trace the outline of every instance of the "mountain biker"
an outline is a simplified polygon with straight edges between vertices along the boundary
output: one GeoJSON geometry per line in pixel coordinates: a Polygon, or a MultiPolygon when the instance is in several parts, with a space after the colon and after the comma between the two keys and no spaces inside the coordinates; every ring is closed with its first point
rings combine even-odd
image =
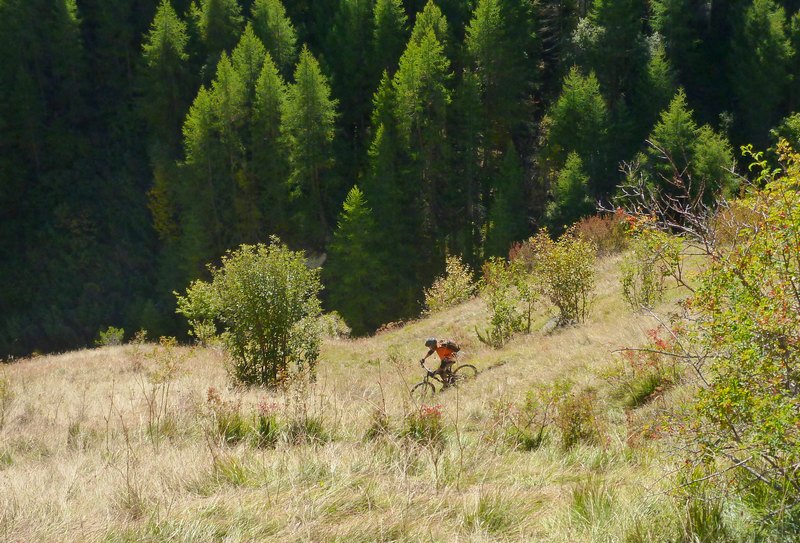
{"type": "Polygon", "coordinates": [[[458,350],[453,341],[439,341],[435,338],[431,337],[426,340],[425,345],[429,350],[423,359],[420,360],[420,364],[424,367],[425,360],[435,352],[441,360],[439,368],[430,374],[437,374],[441,377],[445,387],[449,386],[451,379],[452,371],[452,367],[455,362],[455,354],[458,350]]]}

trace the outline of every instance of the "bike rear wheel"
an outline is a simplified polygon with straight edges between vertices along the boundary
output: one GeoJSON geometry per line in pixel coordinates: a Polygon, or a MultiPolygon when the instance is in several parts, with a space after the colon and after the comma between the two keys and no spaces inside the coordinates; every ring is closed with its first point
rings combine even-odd
{"type": "Polygon", "coordinates": [[[426,399],[432,397],[435,393],[435,388],[433,384],[427,381],[422,381],[414,386],[411,390],[410,393],[413,398],[420,400],[426,399]]]}
{"type": "Polygon", "coordinates": [[[478,372],[476,367],[470,364],[464,364],[459,366],[453,370],[453,383],[457,385],[461,384],[476,377],[478,372]]]}

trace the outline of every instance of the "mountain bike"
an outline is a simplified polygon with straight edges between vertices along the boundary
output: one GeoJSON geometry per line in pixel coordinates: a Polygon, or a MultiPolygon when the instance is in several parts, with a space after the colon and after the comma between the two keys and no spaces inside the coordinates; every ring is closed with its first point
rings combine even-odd
{"type": "Polygon", "coordinates": [[[476,377],[478,372],[477,368],[470,364],[462,364],[452,369],[444,379],[433,371],[429,370],[421,360],[421,367],[426,370],[426,374],[422,381],[413,386],[410,392],[412,397],[419,398],[427,398],[433,396],[436,392],[436,387],[432,381],[436,381],[442,384],[440,391],[449,386],[457,386],[476,377]]]}

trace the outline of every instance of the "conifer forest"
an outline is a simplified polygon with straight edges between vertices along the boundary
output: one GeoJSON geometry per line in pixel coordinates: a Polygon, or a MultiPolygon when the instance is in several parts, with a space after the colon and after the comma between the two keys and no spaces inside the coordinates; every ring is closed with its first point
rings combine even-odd
{"type": "Polygon", "coordinates": [[[800,0],[192,0],[0,0],[0,359],[87,346],[108,326],[185,337],[186,322],[176,314],[176,294],[240,244],[267,243],[273,235],[321,267],[324,309],[338,311],[356,334],[369,334],[383,324],[419,315],[423,291],[444,270],[447,255],[458,255],[475,270],[490,256],[505,256],[513,243],[544,229],[556,234],[577,220],[596,213],[598,201],[610,208],[624,180],[639,177],[656,188],[674,171],[689,172],[707,196],[736,193],[741,177],[749,175],[740,147],[751,144],[771,157],[779,137],[800,144],[800,67],[800,0]]]}

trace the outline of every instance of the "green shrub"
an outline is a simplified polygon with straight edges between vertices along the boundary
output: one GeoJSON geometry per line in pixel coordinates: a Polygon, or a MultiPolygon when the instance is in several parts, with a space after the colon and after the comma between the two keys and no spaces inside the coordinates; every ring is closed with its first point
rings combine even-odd
{"type": "Polygon", "coordinates": [[[660,334],[661,329],[657,328],[647,331],[650,341],[640,350],[627,350],[623,352],[621,366],[607,376],[614,387],[613,395],[620,400],[625,408],[632,409],[640,406],[648,402],[657,395],[664,392],[678,383],[682,378],[683,371],[676,358],[672,355],[675,350],[675,339],[670,334],[669,339],[663,339],[660,334]]]}
{"type": "Polygon", "coordinates": [[[314,416],[306,414],[295,418],[289,422],[286,430],[287,438],[290,443],[297,444],[309,443],[310,444],[322,444],[331,441],[332,437],[325,425],[324,419],[319,416],[314,416]]]}
{"type": "Polygon", "coordinates": [[[518,306],[518,295],[515,289],[515,272],[511,265],[501,258],[492,258],[484,264],[481,285],[481,295],[489,309],[490,315],[489,328],[483,333],[476,330],[479,341],[494,348],[500,348],[517,332],[521,331],[524,326],[524,317],[518,306]]]}
{"type": "Polygon", "coordinates": [[[319,324],[322,337],[333,339],[342,339],[350,337],[351,329],[340,314],[335,311],[323,314],[319,318],[319,324]]]}
{"type": "Polygon", "coordinates": [[[440,448],[444,446],[446,439],[441,405],[420,405],[418,408],[406,414],[400,435],[427,447],[440,448]]]}
{"type": "Polygon", "coordinates": [[[102,346],[115,346],[123,344],[125,331],[121,328],[117,328],[113,326],[109,326],[106,330],[102,330],[98,332],[98,337],[95,341],[95,345],[99,347],[102,346]]]}
{"type": "MultiPolygon", "coordinates": [[[[196,281],[187,289],[186,296],[178,296],[178,311],[192,322],[202,322],[204,327],[218,320],[225,328],[222,339],[232,362],[230,368],[233,377],[237,382],[275,387],[295,375],[307,371],[313,376],[319,353],[320,337],[319,315],[321,311],[318,295],[321,289],[318,270],[308,269],[302,252],[291,251],[274,236],[270,245],[242,245],[237,251],[229,252],[222,258],[222,264],[219,268],[210,267],[213,278],[211,283],[196,281]]],[[[206,333],[202,327],[194,333],[206,333]]]]}
{"type": "Polygon", "coordinates": [[[476,288],[472,270],[467,265],[463,263],[459,256],[452,255],[447,257],[445,274],[437,278],[431,287],[424,291],[426,312],[431,313],[452,307],[468,300],[475,294],[476,288]]]}
{"type": "Polygon", "coordinates": [[[709,481],[707,476],[712,475],[706,468],[699,467],[684,470],[679,473],[678,482],[680,490],[678,498],[681,502],[679,530],[676,538],[680,541],[700,541],[706,543],[722,543],[731,541],[730,534],[725,522],[723,504],[723,498],[709,481]]]}
{"type": "Polygon", "coordinates": [[[514,249],[512,259],[517,260],[536,276],[542,294],[559,310],[559,324],[565,324],[584,321],[588,315],[596,280],[594,266],[596,258],[596,249],[592,243],[581,238],[571,229],[554,241],[549,237],[548,230],[544,229],[535,236],[514,249]]]}
{"type": "Polygon", "coordinates": [[[500,431],[503,442],[514,448],[529,451],[538,449],[544,442],[553,423],[556,412],[556,403],[558,399],[558,387],[548,388],[537,386],[528,391],[524,401],[520,406],[510,403],[498,402],[493,407],[494,424],[500,431]]]}
{"type": "Polygon", "coordinates": [[[282,426],[279,419],[277,405],[273,403],[268,403],[263,401],[259,403],[254,427],[255,435],[255,442],[257,447],[262,448],[274,447],[278,442],[281,436],[282,430],[282,426]]]}
{"type": "Polygon", "coordinates": [[[554,420],[556,427],[560,430],[562,446],[566,451],[581,443],[590,444],[598,444],[602,438],[602,429],[600,417],[596,404],[596,395],[594,391],[588,390],[574,392],[572,383],[566,382],[561,382],[556,384],[554,388],[557,394],[556,407],[556,412],[554,420]]]}
{"type": "Polygon", "coordinates": [[[215,438],[224,443],[229,445],[238,443],[246,439],[252,431],[252,427],[247,418],[241,413],[241,401],[224,400],[216,389],[212,387],[208,389],[207,396],[207,403],[210,413],[212,425],[211,429],[215,438]]]}
{"type": "Polygon", "coordinates": [[[619,253],[625,250],[629,246],[628,223],[625,214],[621,209],[613,213],[598,214],[583,218],[574,225],[576,235],[592,243],[596,247],[598,256],[604,256],[619,253]]]}
{"type": "Polygon", "coordinates": [[[678,237],[650,228],[645,227],[636,231],[632,241],[632,250],[623,261],[621,265],[621,282],[625,301],[635,310],[644,308],[649,309],[662,299],[665,288],[665,281],[668,277],[677,275],[680,264],[681,243],[678,237]]]}

